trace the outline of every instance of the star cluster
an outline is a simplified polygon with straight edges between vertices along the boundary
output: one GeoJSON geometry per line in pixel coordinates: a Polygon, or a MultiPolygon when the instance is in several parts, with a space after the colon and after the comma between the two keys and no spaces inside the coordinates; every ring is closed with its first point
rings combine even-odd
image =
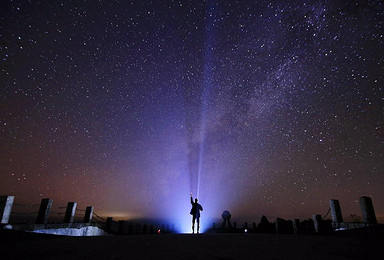
{"type": "Polygon", "coordinates": [[[234,218],[258,222],[260,216],[291,218],[304,218],[327,212],[329,199],[340,199],[344,217],[360,213],[357,197],[371,196],[379,219],[384,216],[383,164],[384,160],[384,4],[379,1],[129,1],[0,1],[0,189],[2,194],[16,195],[16,201],[33,204],[48,196],[59,204],[77,200],[81,206],[94,205],[96,212],[123,218],[178,215],[179,205],[185,202],[188,208],[189,192],[196,193],[199,184],[199,199],[207,215],[219,217],[224,209],[230,210],[234,218]]]}

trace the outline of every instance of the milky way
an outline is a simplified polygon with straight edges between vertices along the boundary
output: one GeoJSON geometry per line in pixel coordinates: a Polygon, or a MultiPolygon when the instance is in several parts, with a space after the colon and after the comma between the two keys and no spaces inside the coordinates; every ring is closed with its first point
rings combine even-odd
{"type": "Polygon", "coordinates": [[[362,195],[371,197],[380,222],[384,215],[384,132],[384,4],[380,1],[355,1],[1,1],[0,6],[0,134],[0,194],[15,195],[17,203],[36,204],[43,198],[52,198],[56,206],[65,205],[67,201],[78,201],[80,209],[92,204],[99,215],[124,218],[173,217],[189,218],[189,192],[196,194],[199,185],[199,201],[203,206],[202,219],[220,217],[222,211],[228,209],[236,220],[258,222],[262,214],[270,218],[308,218],[313,214],[327,213],[329,199],[339,199],[345,219],[352,214],[361,215],[357,199],[362,195]]]}

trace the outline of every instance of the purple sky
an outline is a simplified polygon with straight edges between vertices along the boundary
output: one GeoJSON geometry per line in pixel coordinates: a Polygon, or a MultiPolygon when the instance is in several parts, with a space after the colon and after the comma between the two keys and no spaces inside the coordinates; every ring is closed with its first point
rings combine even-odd
{"type": "Polygon", "coordinates": [[[384,134],[383,129],[384,105],[384,7],[381,1],[355,1],[59,1],[0,1],[0,194],[15,195],[17,203],[38,204],[42,198],[52,198],[56,207],[65,205],[69,201],[77,201],[80,209],[92,204],[99,215],[119,217],[123,219],[156,217],[189,219],[189,193],[199,194],[199,201],[203,206],[202,220],[220,217],[223,210],[228,210],[237,221],[258,222],[263,214],[273,221],[276,217],[305,219],[314,214],[326,214],[329,199],[339,199],[346,221],[352,213],[361,216],[358,200],[360,196],[371,196],[380,222],[384,217],[384,134]]]}

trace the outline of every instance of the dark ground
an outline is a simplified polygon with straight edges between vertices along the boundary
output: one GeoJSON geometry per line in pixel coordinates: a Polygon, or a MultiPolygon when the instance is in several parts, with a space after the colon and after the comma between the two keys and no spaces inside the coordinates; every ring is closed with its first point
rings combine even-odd
{"type": "Polygon", "coordinates": [[[380,227],[356,230],[329,235],[286,235],[264,234],[202,234],[198,235],[182,234],[154,235],[137,235],[90,237],[66,237],[28,233],[9,230],[0,230],[0,245],[1,259],[84,259],[88,260],[99,259],[381,259],[384,246],[384,228],[380,227]]]}

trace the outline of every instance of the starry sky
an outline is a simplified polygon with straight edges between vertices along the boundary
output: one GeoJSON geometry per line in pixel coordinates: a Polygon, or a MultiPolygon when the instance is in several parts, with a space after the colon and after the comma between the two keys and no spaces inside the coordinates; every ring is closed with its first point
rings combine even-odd
{"type": "Polygon", "coordinates": [[[345,221],[352,213],[361,216],[358,197],[371,196],[379,220],[384,218],[384,85],[384,4],[380,1],[297,0],[291,1],[10,1],[3,0],[0,6],[0,194],[16,195],[16,203],[38,204],[42,198],[52,198],[55,206],[63,206],[69,201],[78,201],[80,209],[92,204],[99,215],[125,219],[154,217],[163,218],[176,217],[190,219],[189,192],[197,196],[204,209],[202,219],[220,217],[223,210],[229,210],[234,220],[259,222],[261,216],[266,215],[272,222],[276,217],[309,219],[312,214],[326,214],[329,199],[339,199],[345,221]]]}

